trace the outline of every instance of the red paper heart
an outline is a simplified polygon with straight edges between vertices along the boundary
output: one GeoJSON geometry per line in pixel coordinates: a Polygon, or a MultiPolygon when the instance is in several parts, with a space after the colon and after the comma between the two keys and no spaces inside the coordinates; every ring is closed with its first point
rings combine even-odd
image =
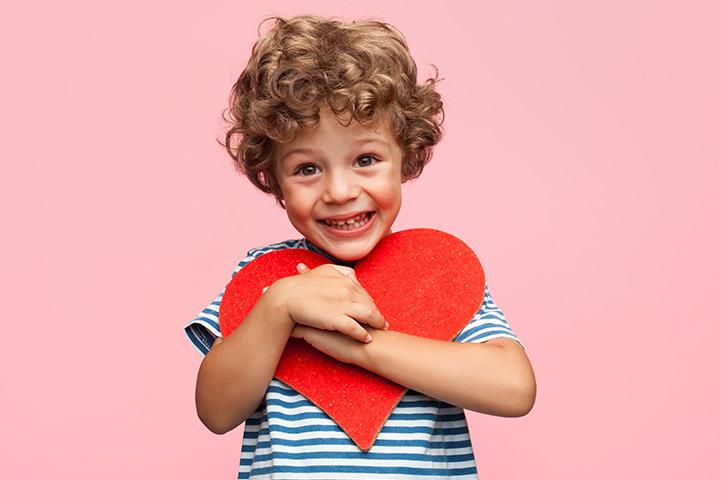
{"type": "MultiPolygon", "coordinates": [[[[481,305],[484,293],[485,278],[481,264],[471,249],[459,239],[442,231],[431,229],[411,229],[394,233],[383,238],[370,254],[356,264],[355,271],[360,284],[366,289],[387,321],[391,330],[418,336],[448,341],[452,340],[472,318],[481,305]]],[[[319,351],[302,340],[290,337],[279,362],[274,376],[302,394],[334,420],[364,452],[370,448],[391,412],[406,392],[406,388],[355,365],[343,363],[319,351]]],[[[223,336],[227,337],[246,317],[262,294],[262,288],[281,278],[297,274],[296,265],[301,261],[311,268],[330,262],[326,257],[305,249],[286,249],[266,253],[245,265],[233,278],[226,288],[220,307],[220,323],[223,336]]]]}

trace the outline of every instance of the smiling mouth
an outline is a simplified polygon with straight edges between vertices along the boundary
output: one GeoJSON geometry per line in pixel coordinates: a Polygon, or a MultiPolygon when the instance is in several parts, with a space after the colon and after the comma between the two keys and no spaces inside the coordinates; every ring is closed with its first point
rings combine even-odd
{"type": "Polygon", "coordinates": [[[335,229],[342,230],[353,230],[361,227],[371,220],[376,213],[375,211],[370,211],[368,212],[364,212],[352,218],[344,220],[337,221],[325,219],[323,220],[318,221],[335,229]]]}

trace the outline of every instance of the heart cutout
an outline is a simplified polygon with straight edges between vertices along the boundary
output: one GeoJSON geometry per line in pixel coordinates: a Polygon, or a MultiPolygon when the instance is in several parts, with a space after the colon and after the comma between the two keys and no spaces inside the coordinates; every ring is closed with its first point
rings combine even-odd
{"type": "MultiPolygon", "coordinates": [[[[433,229],[419,228],[396,232],[383,238],[370,253],[356,264],[355,272],[359,282],[371,296],[393,331],[439,340],[450,341],[465,327],[482,304],[485,281],[483,269],[474,252],[461,240],[447,233],[433,229]]],[[[343,363],[321,352],[300,339],[290,337],[273,375],[299,392],[333,419],[363,451],[369,450],[385,422],[407,389],[374,373],[352,364],[343,363]]],[[[222,334],[226,337],[244,320],[262,294],[262,288],[284,277],[297,274],[296,266],[300,261],[312,269],[329,261],[326,257],[306,249],[285,249],[266,253],[250,262],[238,271],[227,286],[221,303],[219,317],[222,334]]]]}

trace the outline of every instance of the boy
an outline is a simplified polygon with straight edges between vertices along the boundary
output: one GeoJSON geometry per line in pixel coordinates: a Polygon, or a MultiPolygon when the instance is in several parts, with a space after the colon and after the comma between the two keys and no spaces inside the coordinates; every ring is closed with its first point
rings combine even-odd
{"type": "Polygon", "coordinates": [[[453,342],[443,342],[391,331],[373,301],[354,276],[352,267],[389,233],[401,206],[401,183],[420,175],[441,135],[442,103],[433,78],[423,85],[416,85],[416,68],[402,35],[390,25],[372,21],[345,23],[303,15],[287,20],[276,18],[274,27],[257,41],[248,64],[235,85],[231,96],[226,147],[239,169],[261,190],[274,196],[302,237],[250,250],[234,271],[268,251],[286,248],[306,248],[326,256],[334,263],[311,269],[298,264],[298,275],[283,278],[270,285],[242,324],[225,339],[221,339],[216,320],[222,294],[185,328],[190,338],[205,356],[198,373],[196,403],[200,420],[214,433],[224,433],[245,422],[239,478],[476,478],[476,469],[463,408],[499,416],[524,416],[533,406],[536,382],[524,349],[487,291],[481,308],[453,342]],[[336,359],[371,370],[409,389],[367,453],[360,451],[327,415],[289,386],[272,377],[289,336],[301,338],[336,359]],[[235,137],[242,138],[237,149],[230,144],[235,137]]]}

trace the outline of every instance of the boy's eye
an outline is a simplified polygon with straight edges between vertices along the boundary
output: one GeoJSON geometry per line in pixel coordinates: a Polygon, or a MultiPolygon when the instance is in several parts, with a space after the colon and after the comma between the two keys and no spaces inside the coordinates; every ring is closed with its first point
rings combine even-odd
{"type": "Polygon", "coordinates": [[[357,161],[359,166],[364,167],[372,165],[373,163],[377,161],[378,160],[374,157],[370,155],[365,155],[360,157],[359,157],[357,161]]]}
{"type": "Polygon", "coordinates": [[[302,176],[308,176],[312,175],[316,173],[317,167],[314,165],[307,164],[309,165],[304,165],[299,167],[296,171],[296,173],[298,173],[302,176]]]}

